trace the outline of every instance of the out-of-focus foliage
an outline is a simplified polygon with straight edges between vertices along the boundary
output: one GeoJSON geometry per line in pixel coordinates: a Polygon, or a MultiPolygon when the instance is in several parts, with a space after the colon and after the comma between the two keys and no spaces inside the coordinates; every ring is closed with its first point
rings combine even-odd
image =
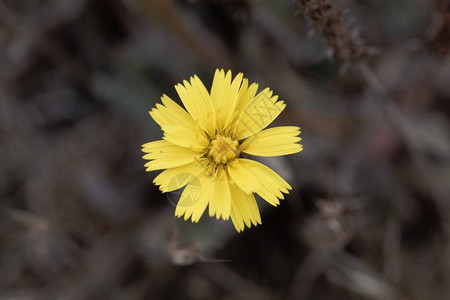
{"type": "Polygon", "coordinates": [[[357,1],[155,0],[1,0],[0,11],[0,299],[444,299],[450,295],[450,106],[449,5],[447,0],[357,1]],[[244,73],[251,80],[273,88],[289,106],[277,123],[302,126],[304,151],[298,155],[263,161],[291,182],[294,189],[278,210],[265,210],[261,200],[263,225],[237,235],[229,222],[211,222],[205,215],[198,225],[176,220],[172,213],[179,194],[162,195],[151,182],[156,174],[145,174],[139,146],[146,141],[160,139],[159,130],[147,114],[163,92],[176,99],[174,84],[195,73],[209,79],[217,67],[244,73]],[[334,18],[353,38],[360,37],[370,51],[363,69],[358,59],[346,59],[341,43],[333,43],[331,38],[342,38],[328,21],[334,18]],[[311,13],[313,5],[336,4],[337,15],[311,13]]]}

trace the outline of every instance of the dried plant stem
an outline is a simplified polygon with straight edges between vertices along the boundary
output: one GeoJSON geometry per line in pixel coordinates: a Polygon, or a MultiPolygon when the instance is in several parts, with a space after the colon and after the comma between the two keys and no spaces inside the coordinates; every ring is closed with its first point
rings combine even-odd
{"type": "Polygon", "coordinates": [[[394,101],[389,95],[386,89],[368,64],[366,59],[368,58],[368,51],[359,38],[356,31],[352,31],[346,23],[339,8],[332,2],[328,0],[298,0],[299,3],[306,18],[310,20],[315,28],[322,33],[338,57],[346,61],[351,61],[356,63],[369,88],[378,98],[378,102],[381,108],[384,112],[389,123],[391,123],[394,129],[404,140],[413,154],[422,152],[420,141],[415,136],[415,131],[412,125],[399,110],[394,101]]]}
{"type": "Polygon", "coordinates": [[[322,33],[327,40],[329,45],[338,57],[347,61],[359,61],[368,57],[369,52],[360,39],[357,30],[352,30],[342,16],[341,10],[334,5],[334,2],[327,0],[298,0],[298,3],[301,5],[304,16],[312,23],[315,29],[322,33]]]}

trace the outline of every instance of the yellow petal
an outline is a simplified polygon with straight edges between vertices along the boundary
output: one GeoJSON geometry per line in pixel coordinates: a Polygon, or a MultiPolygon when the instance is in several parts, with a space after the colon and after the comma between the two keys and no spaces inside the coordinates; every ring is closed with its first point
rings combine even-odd
{"type": "Polygon", "coordinates": [[[237,74],[232,82],[232,74],[230,70],[225,74],[224,70],[217,69],[214,76],[211,91],[211,97],[214,104],[215,110],[217,131],[222,132],[224,128],[226,128],[233,115],[237,101],[239,93],[239,89],[241,85],[243,76],[242,72],[237,74]]]}
{"type": "Polygon", "coordinates": [[[253,174],[253,166],[249,165],[245,160],[241,159],[237,159],[228,165],[227,171],[234,183],[236,183],[245,193],[249,194],[260,188],[260,183],[257,179],[253,174]]]}
{"type": "Polygon", "coordinates": [[[210,198],[209,207],[209,214],[211,217],[215,215],[218,220],[221,216],[225,220],[229,219],[231,208],[231,196],[230,192],[229,181],[226,173],[220,166],[214,180],[210,198]]]}
{"type": "Polygon", "coordinates": [[[241,144],[240,150],[251,155],[264,156],[279,156],[297,153],[303,150],[302,145],[298,144],[301,139],[298,135],[300,134],[300,128],[293,126],[280,126],[282,127],[277,127],[266,129],[250,137],[241,144]]]}
{"type": "Polygon", "coordinates": [[[156,108],[154,108],[149,112],[151,117],[158,123],[161,127],[167,125],[179,125],[184,126],[190,128],[195,128],[198,126],[192,117],[180,106],[166,95],[163,95],[161,98],[163,104],[156,104],[156,108]]]}
{"type": "Polygon", "coordinates": [[[254,227],[258,224],[261,224],[261,219],[258,207],[255,198],[252,194],[247,194],[242,190],[235,184],[231,184],[230,187],[232,199],[231,212],[231,218],[235,228],[239,232],[245,229],[244,223],[249,229],[253,223],[254,227]]]}
{"type": "Polygon", "coordinates": [[[270,89],[266,88],[250,101],[242,110],[240,114],[234,122],[235,126],[235,130],[233,134],[234,138],[240,140],[256,134],[258,133],[270,124],[283,110],[286,106],[283,101],[277,101],[279,96],[272,96],[272,92],[270,89]]]}
{"type": "Polygon", "coordinates": [[[241,85],[237,99],[235,108],[231,118],[226,129],[226,134],[231,134],[236,127],[238,118],[243,109],[252,101],[256,93],[258,88],[258,84],[253,83],[248,87],[248,79],[244,78],[241,85]]]}
{"type": "Polygon", "coordinates": [[[162,127],[163,132],[164,130],[164,135],[163,139],[173,144],[183,147],[189,148],[195,151],[201,152],[208,146],[209,142],[203,130],[197,130],[183,126],[175,125],[167,125],[162,127]]]}
{"type": "Polygon", "coordinates": [[[215,120],[214,107],[210,96],[208,92],[201,81],[197,76],[195,76],[190,78],[190,83],[186,81],[183,81],[183,85],[181,84],[176,85],[175,88],[180,98],[187,110],[195,121],[199,124],[202,129],[206,131],[210,135],[214,134],[215,128],[215,120]]]}
{"type": "Polygon", "coordinates": [[[168,192],[176,190],[184,186],[189,183],[195,178],[197,178],[204,170],[203,165],[198,161],[194,161],[194,162],[181,166],[165,170],[158,175],[153,181],[156,185],[160,186],[159,189],[164,192],[168,192]]]}
{"type": "Polygon", "coordinates": [[[260,184],[260,186],[256,189],[254,191],[270,204],[276,206],[280,203],[278,199],[283,199],[284,197],[282,193],[288,194],[291,187],[285,180],[274,171],[268,167],[260,163],[253,160],[245,159],[238,159],[244,167],[251,170],[251,172],[260,184]]]}
{"type": "Polygon", "coordinates": [[[164,140],[157,141],[151,142],[144,145],[142,151],[148,154],[145,154],[142,159],[151,160],[144,165],[147,167],[146,171],[150,171],[162,169],[172,168],[187,164],[193,161],[201,155],[201,154],[190,149],[178,146],[164,140]]]}
{"type": "Polygon", "coordinates": [[[256,94],[258,88],[258,84],[256,83],[252,83],[249,87],[248,84],[248,79],[245,78],[239,92],[238,98],[235,111],[242,111],[254,98],[256,94]]]}
{"type": "Polygon", "coordinates": [[[198,222],[203,214],[209,202],[210,198],[212,184],[212,176],[208,177],[200,173],[199,176],[188,184],[182,194],[176,208],[175,214],[178,217],[184,216],[185,221],[191,217],[192,222],[198,222]]]}

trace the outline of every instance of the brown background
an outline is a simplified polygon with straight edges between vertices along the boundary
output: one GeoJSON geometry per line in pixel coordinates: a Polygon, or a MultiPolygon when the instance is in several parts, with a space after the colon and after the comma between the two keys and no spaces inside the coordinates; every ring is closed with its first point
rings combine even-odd
{"type": "Polygon", "coordinates": [[[1,0],[0,9],[0,299],[446,299],[450,294],[450,106],[449,1],[403,0],[358,0],[332,1],[333,7],[325,9],[326,1],[181,0],[177,1],[123,0],[1,0]],[[303,153],[264,161],[285,177],[295,188],[278,209],[259,202],[264,224],[237,234],[230,222],[210,220],[206,215],[195,225],[176,220],[173,215],[178,193],[163,196],[151,182],[158,172],[145,173],[140,145],[161,138],[161,131],[147,114],[163,92],[176,99],[174,85],[196,73],[209,89],[216,66],[243,73],[262,88],[269,86],[289,105],[275,124],[302,126],[303,153]]]}

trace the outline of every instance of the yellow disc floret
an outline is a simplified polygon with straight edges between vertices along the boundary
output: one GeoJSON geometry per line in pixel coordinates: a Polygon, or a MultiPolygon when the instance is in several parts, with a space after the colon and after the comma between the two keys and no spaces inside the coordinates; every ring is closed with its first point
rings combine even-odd
{"type": "Polygon", "coordinates": [[[230,161],[234,160],[235,158],[239,156],[239,151],[237,148],[239,144],[237,140],[233,140],[229,137],[224,137],[218,134],[215,138],[211,140],[209,147],[208,156],[217,164],[225,164],[230,161]]]}

